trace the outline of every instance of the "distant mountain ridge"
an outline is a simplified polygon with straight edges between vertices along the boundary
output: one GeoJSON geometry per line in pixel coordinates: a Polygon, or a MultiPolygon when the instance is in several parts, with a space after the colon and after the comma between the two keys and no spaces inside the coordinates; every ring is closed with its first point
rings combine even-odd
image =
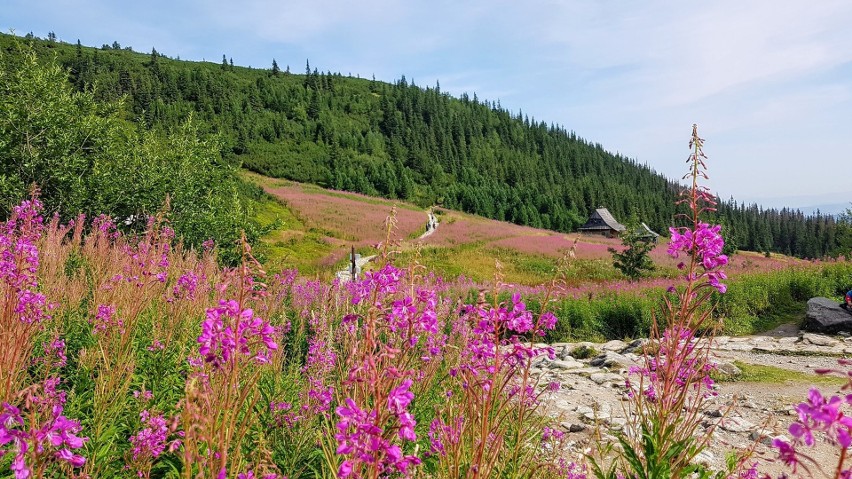
{"type": "MultiPolygon", "coordinates": [[[[402,78],[393,84],[318,71],[307,63],[303,74],[292,74],[290,67],[271,60],[271,70],[236,67],[224,55],[221,64],[172,60],[155,51],[140,54],[120,47],[117,42],[98,49],[35,39],[36,48],[53,52],[69,72],[69,80],[77,89],[94,88],[97,97],[110,100],[125,96],[127,116],[147,128],[171,128],[192,114],[207,132],[220,136],[224,161],[239,163],[259,173],[349,191],[411,201],[422,206],[435,204],[514,223],[565,232],[576,230],[596,207],[606,206],[621,223],[634,216],[658,231],[666,231],[676,214],[677,184],[648,167],[585,140],[565,128],[504,110],[498,103],[463,95],[458,100],[441,91],[440,85],[422,88],[402,78]]],[[[834,253],[838,248],[834,219],[826,216],[808,217],[798,212],[770,210],[729,201],[721,204],[717,218],[729,229],[729,240],[746,249],[771,250],[810,258],[834,253]]],[[[1,35],[0,48],[13,53],[14,36],[1,35]]]]}
{"type": "Polygon", "coordinates": [[[800,208],[805,214],[812,215],[819,213],[825,215],[831,215],[838,216],[846,212],[852,205],[848,202],[842,203],[825,204],[802,207],[800,208]]]}

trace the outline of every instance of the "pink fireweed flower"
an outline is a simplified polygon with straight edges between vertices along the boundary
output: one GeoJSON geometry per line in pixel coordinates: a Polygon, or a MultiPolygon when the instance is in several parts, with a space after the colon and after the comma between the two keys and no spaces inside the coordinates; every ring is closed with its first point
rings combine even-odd
{"type": "MultiPolygon", "coordinates": [[[[560,477],[564,479],[587,479],[587,467],[585,463],[578,464],[572,461],[567,461],[565,458],[559,457],[556,463],[556,467],[560,477]]],[[[617,473],[617,479],[624,479],[621,473],[617,473]]]]}
{"type": "Polygon", "coordinates": [[[308,351],[304,366],[302,368],[303,372],[311,371],[314,376],[318,376],[323,375],[333,370],[337,362],[337,355],[332,346],[325,341],[315,336],[308,339],[308,351]]]}
{"type": "Polygon", "coordinates": [[[412,384],[412,379],[406,379],[400,386],[391,391],[388,400],[388,407],[394,414],[399,414],[406,410],[408,406],[414,398],[414,394],[408,390],[412,384]]]}
{"type": "MultiPolygon", "coordinates": [[[[357,464],[366,464],[376,468],[383,477],[395,473],[406,473],[410,467],[420,464],[421,460],[414,455],[403,455],[401,448],[384,437],[384,429],[376,423],[378,419],[378,412],[362,410],[351,398],[345,398],[344,405],[336,408],[336,413],[341,419],[336,425],[337,433],[334,438],[338,441],[337,454],[349,457],[339,465],[338,475],[344,478],[354,475],[357,464]]],[[[414,418],[405,410],[396,415],[402,425],[399,436],[402,440],[413,436],[414,418]],[[410,427],[412,431],[401,432],[410,427]]],[[[392,408],[396,408],[409,403],[407,386],[397,388],[392,408]]]]}
{"type": "Polygon", "coordinates": [[[446,424],[441,418],[435,418],[430,425],[428,436],[430,440],[430,449],[429,454],[434,455],[436,454],[442,456],[446,454],[446,447],[457,445],[461,440],[462,431],[464,422],[464,416],[459,416],[454,419],[454,424],[446,424]]]}
{"type": "Polygon", "coordinates": [[[245,473],[240,473],[237,475],[237,479],[287,479],[287,476],[284,476],[273,473],[262,475],[257,475],[252,471],[254,470],[250,470],[245,473]]]}
{"type": "Polygon", "coordinates": [[[82,448],[88,439],[77,435],[81,428],[79,423],[62,415],[65,401],[65,392],[55,390],[60,378],[48,378],[42,386],[42,394],[30,393],[25,412],[7,403],[0,404],[0,458],[9,453],[15,454],[11,464],[11,469],[15,474],[16,479],[30,477],[31,469],[28,464],[28,457],[31,461],[37,455],[42,461],[48,458],[67,463],[74,467],[82,467],[86,460],[83,456],[76,454],[71,450],[82,448]],[[34,422],[28,424],[24,417],[34,422]],[[12,448],[6,449],[6,444],[11,444],[12,448]]]}
{"type": "Polygon", "coordinates": [[[177,283],[173,288],[172,295],[174,299],[184,299],[193,300],[195,299],[200,279],[198,275],[190,271],[182,275],[178,278],[177,283]]]}
{"type": "Polygon", "coordinates": [[[200,345],[199,352],[205,362],[212,364],[214,368],[220,368],[226,363],[230,362],[238,353],[249,357],[257,363],[268,363],[271,351],[277,350],[278,346],[274,338],[275,330],[269,323],[254,315],[253,310],[249,309],[240,310],[239,305],[235,300],[227,301],[221,300],[219,308],[208,308],[206,319],[202,324],[202,332],[197,341],[200,345]]]}
{"type": "Polygon", "coordinates": [[[388,263],[381,270],[374,272],[368,272],[364,274],[365,279],[348,283],[347,288],[351,296],[351,301],[353,305],[359,304],[370,296],[370,292],[376,290],[376,306],[380,306],[385,297],[392,295],[397,292],[398,286],[404,276],[405,272],[388,263]]]}
{"type": "Polygon", "coordinates": [[[532,313],[526,309],[526,304],[522,302],[520,294],[516,293],[512,296],[512,302],[513,304],[511,312],[508,316],[506,323],[506,328],[517,333],[525,333],[533,329],[533,324],[532,313]]]}
{"type": "MultiPolygon", "coordinates": [[[[669,228],[671,235],[671,239],[667,249],[668,254],[677,259],[681,252],[693,256],[697,259],[705,271],[701,276],[707,277],[708,283],[722,293],[726,293],[726,286],[719,281],[727,278],[725,273],[717,269],[728,264],[728,257],[722,253],[724,246],[724,240],[721,235],[721,225],[711,226],[707,223],[699,222],[696,226],[694,231],[687,228],[669,228]]],[[[677,266],[682,269],[682,263],[677,266]]]]}
{"type": "Polygon", "coordinates": [[[542,431],[542,441],[544,442],[552,440],[560,440],[564,438],[565,433],[562,431],[548,427],[544,427],[542,431]]]}
{"type": "Polygon", "coordinates": [[[142,402],[146,402],[153,399],[153,395],[152,391],[144,389],[140,391],[133,391],[133,397],[142,401],[142,402]]]}
{"type": "Polygon", "coordinates": [[[11,308],[17,320],[27,324],[37,324],[50,317],[47,313],[51,305],[47,304],[45,296],[38,292],[38,282],[36,276],[39,265],[39,252],[36,244],[41,236],[44,227],[41,215],[42,207],[38,199],[26,201],[15,207],[9,220],[0,224],[0,283],[5,284],[5,301],[11,308]]]}
{"type": "Polygon", "coordinates": [[[148,410],[143,410],[140,414],[140,419],[145,427],[130,438],[132,457],[133,461],[137,461],[141,459],[153,459],[159,457],[167,447],[167,441],[169,429],[166,419],[161,415],[156,415],[152,416],[148,410]]]}
{"type": "Polygon", "coordinates": [[[843,398],[836,396],[826,399],[816,388],[812,388],[809,393],[807,401],[799,404],[796,408],[799,420],[790,425],[789,431],[796,441],[801,442],[808,446],[813,446],[815,443],[814,432],[821,432],[825,434],[829,441],[845,449],[852,445],[852,416],[848,416],[840,409],[845,403],[852,403],[852,398],[843,398]]]}
{"type": "Polygon", "coordinates": [[[124,334],[124,325],[122,321],[116,317],[116,308],[112,305],[99,305],[93,323],[94,325],[93,334],[108,333],[115,331],[124,334]]]}
{"type": "Polygon", "coordinates": [[[276,426],[281,427],[286,426],[290,428],[294,427],[296,423],[297,423],[306,417],[298,414],[292,411],[293,407],[291,403],[285,402],[274,402],[270,402],[270,411],[276,426]]]}
{"type": "Polygon", "coordinates": [[[798,461],[797,453],[793,445],[781,439],[777,438],[772,441],[772,446],[778,450],[779,458],[787,465],[793,467],[793,471],[795,472],[798,461]]]}
{"type": "Polygon", "coordinates": [[[44,353],[45,351],[45,357],[42,361],[46,364],[48,368],[59,368],[64,367],[67,363],[66,349],[64,340],[56,336],[51,342],[47,343],[48,342],[43,343],[44,353]]]}
{"type": "Polygon", "coordinates": [[[104,238],[111,239],[115,239],[120,236],[115,223],[112,218],[105,214],[101,214],[94,218],[92,222],[92,228],[101,234],[104,238]]]}

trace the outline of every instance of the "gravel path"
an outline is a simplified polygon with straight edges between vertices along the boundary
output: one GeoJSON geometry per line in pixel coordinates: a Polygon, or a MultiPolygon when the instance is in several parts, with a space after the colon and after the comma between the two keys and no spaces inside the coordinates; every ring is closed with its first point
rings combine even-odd
{"type": "MultiPolygon", "coordinates": [[[[563,388],[545,398],[545,413],[557,420],[568,433],[570,449],[576,454],[593,445],[592,434],[596,424],[600,426],[605,441],[613,441],[615,432],[623,429],[629,415],[625,409],[624,380],[627,368],[642,359],[630,351],[629,345],[617,340],[602,344],[574,343],[553,344],[559,358],[555,361],[541,361],[533,371],[540,383],[560,382],[563,388]],[[570,356],[572,350],[584,344],[604,353],[596,358],[577,361],[570,356]]],[[[777,461],[775,450],[769,446],[774,437],[789,436],[787,428],[796,417],[794,406],[805,399],[811,386],[809,381],[790,380],[776,383],[733,381],[717,383],[717,394],[705,411],[705,427],[715,427],[709,448],[696,460],[715,469],[721,468],[729,451],[753,448],[761,465],[759,470],[775,477],[786,469],[777,461]],[[724,419],[718,418],[724,412],[724,419]]],[[[786,325],[758,336],[735,338],[721,337],[713,349],[714,358],[727,364],[737,361],[747,364],[763,365],[807,373],[817,368],[836,368],[838,356],[852,356],[852,338],[831,337],[801,333],[795,325],[786,325]]],[[[818,464],[836,464],[837,450],[819,442],[811,452],[818,464]]],[[[820,386],[824,395],[841,394],[839,386],[820,386]]],[[[831,477],[815,472],[814,477],[831,477]]]]}

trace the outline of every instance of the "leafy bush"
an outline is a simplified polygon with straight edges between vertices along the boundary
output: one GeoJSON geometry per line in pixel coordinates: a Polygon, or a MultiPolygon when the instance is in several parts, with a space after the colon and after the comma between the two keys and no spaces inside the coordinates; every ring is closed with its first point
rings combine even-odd
{"type": "Polygon", "coordinates": [[[179,126],[166,131],[140,129],[122,118],[122,101],[100,102],[91,91],[75,92],[67,81],[68,73],[53,61],[42,64],[31,47],[17,43],[15,50],[0,52],[0,111],[6,112],[0,120],[0,216],[8,217],[11,206],[29,196],[31,187],[37,188],[47,213],[59,213],[64,221],[83,214],[90,218],[103,213],[115,218],[122,229],[144,231],[147,218],[162,211],[184,243],[200,249],[203,242],[212,238],[218,243],[224,260],[233,264],[239,260],[238,242],[243,229],[251,240],[261,233],[250,219],[250,205],[257,192],[236,178],[236,165],[223,160],[218,139],[203,134],[189,115],[179,126]]]}

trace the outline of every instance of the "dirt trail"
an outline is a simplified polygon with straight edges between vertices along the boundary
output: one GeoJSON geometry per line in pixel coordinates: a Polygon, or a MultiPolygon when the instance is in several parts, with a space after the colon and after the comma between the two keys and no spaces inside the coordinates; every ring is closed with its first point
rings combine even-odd
{"type": "MultiPolygon", "coordinates": [[[[425,232],[417,238],[419,240],[428,237],[436,231],[439,225],[439,222],[434,214],[431,210],[426,213],[428,217],[425,232]]],[[[356,272],[361,271],[365,265],[378,256],[376,255],[369,255],[371,256],[359,257],[356,260],[356,272]]],[[[351,280],[352,273],[350,269],[351,267],[351,263],[347,263],[347,268],[336,273],[337,278],[344,282],[351,280]]]]}

